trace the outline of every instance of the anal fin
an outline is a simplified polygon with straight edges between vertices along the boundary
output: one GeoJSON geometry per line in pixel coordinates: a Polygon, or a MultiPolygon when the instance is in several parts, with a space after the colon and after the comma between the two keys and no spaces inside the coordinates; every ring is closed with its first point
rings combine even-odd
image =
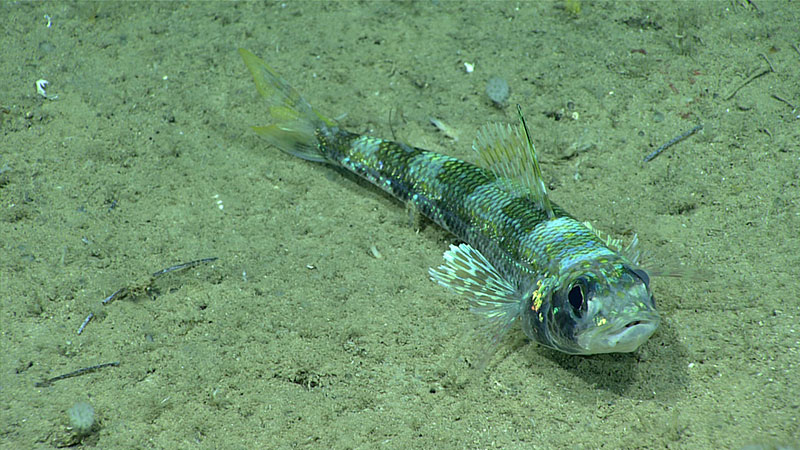
{"type": "Polygon", "coordinates": [[[423,216],[424,217],[419,208],[413,201],[409,200],[410,201],[405,202],[406,211],[408,219],[408,226],[412,228],[413,230],[419,232],[422,227],[423,216]]]}

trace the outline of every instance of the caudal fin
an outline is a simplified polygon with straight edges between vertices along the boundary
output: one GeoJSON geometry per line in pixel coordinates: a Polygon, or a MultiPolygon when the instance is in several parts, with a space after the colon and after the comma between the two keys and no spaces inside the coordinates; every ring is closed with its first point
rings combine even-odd
{"type": "Polygon", "coordinates": [[[253,126],[254,131],[265,138],[267,142],[285,152],[307,160],[322,162],[326,160],[320,148],[317,133],[335,125],[333,121],[324,117],[311,107],[287,82],[262,60],[246,49],[239,48],[239,52],[252,75],[258,92],[268,103],[268,110],[271,124],[264,126],[253,126]]]}

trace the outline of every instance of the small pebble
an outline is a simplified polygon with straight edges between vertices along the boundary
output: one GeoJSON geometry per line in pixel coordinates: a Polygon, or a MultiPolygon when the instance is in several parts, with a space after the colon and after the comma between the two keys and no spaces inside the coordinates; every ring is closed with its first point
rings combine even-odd
{"type": "Polygon", "coordinates": [[[93,407],[89,403],[83,402],[78,402],[68,410],[68,414],[71,426],[76,434],[83,436],[90,433],[95,422],[95,415],[93,407]]]}
{"type": "Polygon", "coordinates": [[[496,76],[489,79],[486,88],[486,94],[493,103],[494,106],[501,109],[506,106],[510,95],[510,89],[507,81],[502,78],[496,76]]]}

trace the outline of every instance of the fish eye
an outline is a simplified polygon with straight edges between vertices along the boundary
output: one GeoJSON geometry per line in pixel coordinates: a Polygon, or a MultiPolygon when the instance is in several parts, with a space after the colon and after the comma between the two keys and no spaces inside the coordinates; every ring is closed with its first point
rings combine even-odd
{"type": "Polygon", "coordinates": [[[584,301],[583,287],[579,284],[575,284],[568,292],[568,300],[570,304],[576,313],[580,314],[584,301]]]}

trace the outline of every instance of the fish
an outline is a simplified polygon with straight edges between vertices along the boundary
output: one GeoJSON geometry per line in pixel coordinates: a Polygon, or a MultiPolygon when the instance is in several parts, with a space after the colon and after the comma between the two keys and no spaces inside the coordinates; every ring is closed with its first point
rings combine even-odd
{"type": "Polygon", "coordinates": [[[650,285],[650,274],[641,266],[637,235],[627,245],[598,231],[590,223],[578,221],[549,198],[532,139],[520,106],[518,104],[519,125],[488,124],[479,130],[473,144],[477,159],[476,164],[406,144],[350,132],[316,110],[271,67],[245,48],[238,51],[253,78],[257,92],[266,101],[269,124],[251,127],[273,147],[304,160],[338,166],[372,183],[456,236],[460,243],[451,245],[443,254],[444,264],[428,271],[431,280],[468,299],[471,311],[480,318],[478,328],[494,349],[518,321],[529,339],[551,349],[573,355],[635,352],[658,328],[660,317],[650,285]]]}

